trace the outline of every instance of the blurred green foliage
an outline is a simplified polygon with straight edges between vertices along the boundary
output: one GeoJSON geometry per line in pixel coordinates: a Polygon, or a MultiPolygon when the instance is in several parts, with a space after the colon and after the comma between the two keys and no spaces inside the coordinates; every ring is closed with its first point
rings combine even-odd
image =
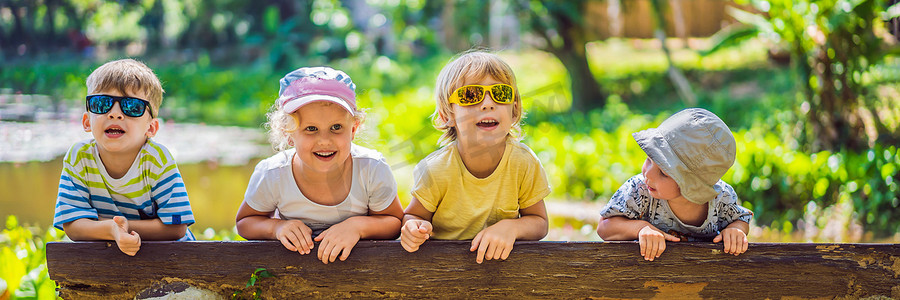
{"type": "Polygon", "coordinates": [[[871,148],[874,140],[887,145],[900,142],[900,129],[895,128],[879,114],[880,104],[873,95],[872,86],[879,76],[877,69],[873,75],[873,66],[881,64],[888,54],[897,50],[888,44],[896,44],[896,38],[889,35],[884,23],[892,20],[884,14],[888,4],[883,0],[738,0],[737,3],[748,5],[762,14],[731,8],[730,14],[748,26],[732,28],[723,32],[717,44],[711,48],[715,51],[757,35],[775,44],[770,51],[773,56],[789,57],[798,88],[795,96],[803,101],[796,109],[798,114],[806,116],[805,130],[799,133],[799,142],[808,150],[826,150],[839,151],[846,148],[860,151],[871,148]]]}
{"type": "Polygon", "coordinates": [[[0,279],[6,282],[7,288],[10,293],[10,299],[56,299],[56,284],[49,277],[46,265],[46,242],[57,241],[64,237],[62,232],[51,228],[44,232],[38,229],[22,226],[18,222],[15,216],[9,216],[6,221],[5,228],[0,234],[0,279]]]}

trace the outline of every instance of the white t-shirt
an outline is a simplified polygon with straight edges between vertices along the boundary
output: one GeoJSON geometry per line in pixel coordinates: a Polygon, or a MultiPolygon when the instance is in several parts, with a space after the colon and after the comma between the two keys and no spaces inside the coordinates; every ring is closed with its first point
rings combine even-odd
{"type": "Polygon", "coordinates": [[[350,192],[344,202],[331,206],[318,204],[308,199],[301,191],[297,185],[291,169],[291,162],[296,150],[292,148],[278,153],[258,163],[250,179],[245,195],[244,202],[253,209],[264,212],[278,211],[280,219],[289,220],[300,220],[314,231],[315,235],[335,224],[354,216],[367,215],[369,210],[380,211],[388,208],[397,195],[396,183],[390,168],[382,154],[376,151],[352,144],[351,149],[352,169],[352,180],[350,192]]]}

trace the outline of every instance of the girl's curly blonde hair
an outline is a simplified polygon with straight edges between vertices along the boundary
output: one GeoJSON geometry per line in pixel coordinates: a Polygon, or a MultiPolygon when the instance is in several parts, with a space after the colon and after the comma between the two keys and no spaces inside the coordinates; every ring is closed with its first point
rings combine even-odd
{"type": "Polygon", "coordinates": [[[488,76],[503,83],[511,85],[514,90],[513,124],[508,135],[518,141],[522,138],[521,122],[524,118],[520,95],[515,76],[510,66],[497,55],[481,50],[471,50],[463,53],[447,64],[440,72],[437,78],[434,92],[436,104],[435,110],[431,117],[433,125],[436,129],[444,131],[439,141],[440,145],[446,145],[456,140],[458,133],[454,127],[448,125],[448,120],[454,117],[449,98],[453,91],[464,85],[466,81],[478,81],[488,76]]]}
{"type": "MultiPolygon", "coordinates": [[[[265,124],[268,135],[268,139],[274,150],[278,152],[286,150],[293,146],[290,136],[292,132],[299,129],[300,120],[299,117],[299,109],[293,113],[287,113],[282,110],[276,101],[270,108],[266,115],[268,120],[265,124]]],[[[353,115],[353,119],[358,123],[360,127],[357,131],[361,130],[362,125],[365,119],[365,112],[357,108],[353,115]]],[[[321,101],[326,105],[336,105],[333,102],[321,101]]]]}

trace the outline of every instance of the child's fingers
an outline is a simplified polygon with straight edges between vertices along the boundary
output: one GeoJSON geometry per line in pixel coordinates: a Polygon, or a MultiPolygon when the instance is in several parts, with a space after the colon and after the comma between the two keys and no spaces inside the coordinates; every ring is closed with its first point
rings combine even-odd
{"type": "Polygon", "coordinates": [[[401,244],[404,249],[408,252],[414,252],[418,250],[419,246],[420,245],[413,242],[408,239],[401,238],[401,244]]]}
{"type": "Polygon", "coordinates": [[[737,234],[733,234],[731,240],[732,240],[731,245],[732,254],[737,255],[741,254],[740,249],[740,236],[737,234]]]}
{"type": "Polygon", "coordinates": [[[419,244],[420,245],[426,241],[426,238],[416,237],[413,233],[407,232],[401,232],[401,242],[405,242],[410,246],[415,246],[417,249],[419,244]]]}
{"type": "Polygon", "coordinates": [[[472,243],[470,247],[470,252],[479,249],[480,244],[483,237],[484,232],[482,229],[482,231],[478,233],[474,239],[473,238],[472,243]]]}
{"type": "Polygon", "coordinates": [[[414,238],[417,242],[421,242],[428,238],[428,232],[429,232],[427,228],[425,228],[426,232],[422,232],[423,227],[419,225],[414,221],[408,221],[404,227],[402,228],[401,233],[407,233],[409,236],[414,238]]]}
{"type": "Polygon", "coordinates": [[[505,247],[502,253],[500,258],[503,260],[506,260],[511,252],[512,248],[513,249],[512,245],[508,247],[505,247]]]}
{"type": "Polygon", "coordinates": [[[422,221],[424,222],[420,222],[418,226],[418,231],[421,233],[428,235],[432,232],[433,228],[430,222],[426,222],[422,221]]]}
{"type": "Polygon", "coordinates": [[[342,255],[340,256],[340,260],[343,261],[344,261],[349,257],[350,253],[354,247],[356,245],[350,245],[342,249],[342,255]]]}
{"type": "Polygon", "coordinates": [[[340,246],[335,246],[330,249],[330,251],[325,252],[329,254],[327,258],[329,262],[334,262],[338,257],[341,253],[341,252],[346,250],[344,247],[339,245],[340,246]]]}
{"type": "Polygon", "coordinates": [[[491,242],[486,242],[485,244],[486,248],[484,252],[484,257],[486,260],[490,260],[494,258],[494,254],[496,251],[497,247],[497,243],[498,242],[495,241],[491,242]]]}
{"type": "Polygon", "coordinates": [[[747,239],[744,235],[741,239],[740,244],[741,248],[740,250],[740,254],[745,253],[748,249],[749,244],[747,239]]]}
{"type": "Polygon", "coordinates": [[[483,262],[485,254],[487,247],[486,243],[480,243],[477,249],[476,259],[476,263],[482,264],[481,263],[483,262]]]}
{"type": "Polygon", "coordinates": [[[304,227],[300,229],[303,238],[306,243],[307,250],[308,249],[313,249],[314,247],[314,242],[313,242],[311,234],[312,234],[312,230],[308,227],[304,227]]]}
{"type": "MultiPolygon", "coordinates": [[[[495,246],[493,251],[487,253],[492,253],[489,259],[493,259],[500,260],[503,255],[503,253],[506,247],[505,245],[499,243],[495,243],[499,245],[495,246]]],[[[490,246],[489,249],[490,251],[490,246]]]]}
{"type": "Polygon", "coordinates": [[[723,237],[724,243],[724,252],[726,253],[733,254],[733,249],[732,245],[734,242],[734,236],[732,235],[727,235],[723,237]]]}
{"type": "Polygon", "coordinates": [[[677,237],[670,234],[664,233],[663,234],[665,240],[676,242],[680,241],[680,238],[677,237]]]}
{"type": "Polygon", "coordinates": [[[307,243],[302,239],[302,233],[295,228],[290,228],[286,234],[285,234],[293,246],[297,248],[297,252],[301,254],[309,254],[310,250],[307,243]]]}
{"type": "Polygon", "coordinates": [[[719,234],[713,239],[713,243],[717,243],[723,240],[723,237],[721,233],[719,234]]]}
{"type": "Polygon", "coordinates": [[[279,240],[283,246],[290,251],[297,251],[297,248],[293,246],[293,245],[286,236],[283,236],[279,238],[279,240]]]}
{"type": "Polygon", "coordinates": [[[667,246],[665,240],[660,240],[657,245],[657,250],[655,255],[651,260],[654,258],[659,258],[661,255],[665,250],[667,246]]]}
{"type": "Polygon", "coordinates": [[[658,242],[654,240],[650,240],[652,241],[648,241],[648,248],[647,252],[645,256],[645,260],[647,260],[651,261],[655,258],[658,245],[658,242]]]}
{"type": "Polygon", "coordinates": [[[323,259],[323,256],[328,256],[322,254],[328,249],[330,245],[329,241],[322,241],[319,245],[317,252],[317,258],[322,261],[322,262],[327,264],[327,259],[323,259]]]}

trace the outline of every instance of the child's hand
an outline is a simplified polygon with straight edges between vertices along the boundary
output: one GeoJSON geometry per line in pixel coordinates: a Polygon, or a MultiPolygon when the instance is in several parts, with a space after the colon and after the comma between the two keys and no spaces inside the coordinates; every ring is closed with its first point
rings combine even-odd
{"type": "Polygon", "coordinates": [[[309,254],[314,247],[314,246],[311,236],[312,230],[300,220],[285,220],[280,222],[275,231],[276,238],[290,251],[296,251],[301,254],[309,254]]]}
{"type": "Polygon", "coordinates": [[[134,256],[139,250],[141,244],[141,240],[139,234],[133,231],[129,232],[128,222],[127,219],[121,216],[115,216],[112,220],[116,226],[112,231],[115,242],[121,251],[127,255],[134,256]]]}
{"type": "Polygon", "coordinates": [[[727,253],[732,254],[736,256],[743,253],[747,251],[748,247],[748,240],[745,232],[738,228],[725,228],[714,238],[713,242],[717,243],[724,240],[724,251],[727,253]]]}
{"type": "Polygon", "coordinates": [[[338,255],[343,253],[340,257],[341,261],[345,261],[353,248],[361,238],[359,231],[352,225],[347,223],[349,220],[333,225],[329,228],[317,236],[314,240],[320,242],[319,248],[317,254],[319,259],[324,263],[334,262],[338,255]]]}
{"type": "Polygon", "coordinates": [[[433,228],[431,222],[423,220],[408,220],[401,229],[401,244],[406,251],[410,252],[414,252],[418,250],[420,245],[430,238],[433,228]]]}
{"type": "Polygon", "coordinates": [[[674,236],[663,232],[651,225],[647,225],[640,230],[638,235],[641,255],[646,259],[644,260],[652,261],[663,253],[666,247],[665,241],[679,242],[680,238],[674,236]]]}
{"type": "Polygon", "coordinates": [[[499,221],[495,224],[484,229],[476,235],[472,242],[471,251],[478,250],[476,258],[476,262],[480,264],[485,259],[489,260],[494,259],[500,259],[505,260],[508,256],[513,248],[514,243],[517,235],[514,224],[514,219],[507,219],[499,221]]]}

